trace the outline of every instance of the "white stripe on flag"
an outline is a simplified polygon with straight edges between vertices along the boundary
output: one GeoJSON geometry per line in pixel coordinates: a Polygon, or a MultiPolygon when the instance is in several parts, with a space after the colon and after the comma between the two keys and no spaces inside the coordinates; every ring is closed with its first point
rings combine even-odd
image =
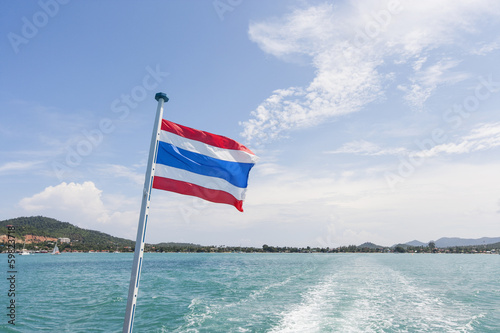
{"type": "Polygon", "coordinates": [[[256,163],[259,157],[240,150],[225,149],[213,146],[194,140],[189,139],[172,133],[167,131],[160,131],[160,141],[166,142],[185,150],[186,150],[222,160],[243,163],[256,163]]]}
{"type": "Polygon", "coordinates": [[[197,174],[181,169],[171,167],[161,164],[156,164],[155,177],[159,177],[168,178],[198,185],[209,189],[218,190],[224,191],[229,193],[239,200],[244,200],[246,191],[246,188],[237,187],[231,184],[225,180],[220,178],[201,175],[197,174]]]}

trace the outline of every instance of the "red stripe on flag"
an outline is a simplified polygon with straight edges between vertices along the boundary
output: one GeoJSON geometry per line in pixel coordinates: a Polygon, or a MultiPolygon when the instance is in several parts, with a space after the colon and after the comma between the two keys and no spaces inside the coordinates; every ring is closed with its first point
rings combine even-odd
{"type": "Polygon", "coordinates": [[[210,189],[190,183],[162,177],[155,176],[153,180],[153,188],[161,190],[170,191],[185,195],[195,196],[211,202],[228,204],[236,207],[239,211],[244,212],[242,207],[244,201],[238,200],[232,195],[230,193],[219,190],[210,189]]]}
{"type": "Polygon", "coordinates": [[[214,146],[221,148],[244,151],[253,155],[255,155],[253,152],[243,145],[232,139],[222,136],[199,130],[180,125],[164,119],[162,119],[162,123],[161,130],[169,132],[189,139],[198,141],[214,146]]]}

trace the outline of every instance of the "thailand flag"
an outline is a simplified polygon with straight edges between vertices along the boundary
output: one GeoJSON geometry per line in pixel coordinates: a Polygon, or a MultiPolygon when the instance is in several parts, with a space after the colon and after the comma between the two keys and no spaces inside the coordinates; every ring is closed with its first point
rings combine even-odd
{"type": "Polygon", "coordinates": [[[163,119],[157,151],[156,166],[154,173],[153,188],[194,196],[213,202],[234,205],[239,211],[243,211],[242,205],[245,195],[250,170],[258,160],[257,156],[247,148],[239,143],[229,138],[190,128],[163,119]]]}

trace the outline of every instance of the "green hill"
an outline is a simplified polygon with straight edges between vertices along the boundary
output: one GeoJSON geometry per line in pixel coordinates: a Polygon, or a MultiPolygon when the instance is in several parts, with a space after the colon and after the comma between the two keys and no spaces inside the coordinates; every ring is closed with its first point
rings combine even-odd
{"type": "Polygon", "coordinates": [[[71,245],[67,244],[62,244],[59,246],[61,250],[68,247],[72,249],[85,250],[114,250],[118,247],[120,248],[129,247],[134,248],[135,242],[130,240],[116,237],[97,231],[80,228],[67,222],[62,222],[55,219],[41,216],[35,216],[31,217],[22,217],[0,221],[0,234],[7,234],[7,225],[12,225],[16,227],[15,236],[24,240],[24,236],[29,234],[31,235],[58,238],[69,238],[71,241],[71,245]]]}
{"type": "Polygon", "coordinates": [[[358,246],[359,249],[364,249],[362,248],[369,249],[383,249],[384,247],[370,242],[366,242],[358,246]]]}

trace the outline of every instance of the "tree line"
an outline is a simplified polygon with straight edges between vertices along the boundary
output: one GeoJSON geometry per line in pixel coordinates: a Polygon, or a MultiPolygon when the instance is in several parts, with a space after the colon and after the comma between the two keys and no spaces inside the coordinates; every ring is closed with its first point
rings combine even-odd
{"type": "MultiPolygon", "coordinates": [[[[145,251],[154,252],[220,253],[224,252],[261,253],[384,253],[388,252],[403,253],[472,253],[490,251],[494,249],[500,250],[500,243],[476,246],[460,246],[444,248],[437,248],[433,241],[424,246],[413,246],[401,244],[391,247],[383,247],[370,243],[366,243],[359,246],[354,245],[342,246],[336,248],[324,247],[288,247],[272,246],[265,244],[261,247],[221,246],[205,246],[187,243],[173,243],[145,244],[145,251]]],[[[25,235],[32,235],[56,238],[69,238],[71,243],[58,243],[59,251],[79,251],[83,252],[94,251],[109,251],[130,252],[134,251],[135,242],[130,240],[111,236],[102,232],[80,228],[66,222],[61,222],[55,219],[41,216],[23,217],[0,221],[0,234],[7,234],[7,226],[12,225],[16,227],[14,235],[17,239],[24,240],[25,235]]],[[[54,242],[47,241],[38,243],[26,244],[26,249],[33,251],[51,251],[54,246],[54,242]]],[[[0,243],[0,251],[4,252],[6,247],[0,243]]],[[[21,250],[24,244],[16,244],[17,249],[21,250]]]]}

